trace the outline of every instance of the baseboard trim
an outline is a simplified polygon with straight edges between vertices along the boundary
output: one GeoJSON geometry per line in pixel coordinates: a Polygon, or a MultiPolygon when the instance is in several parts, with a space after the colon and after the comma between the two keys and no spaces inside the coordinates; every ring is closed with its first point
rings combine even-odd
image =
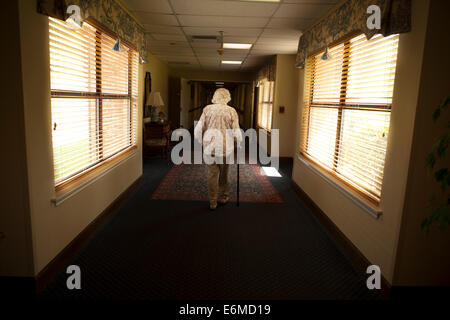
{"type": "Polygon", "coordinates": [[[36,286],[36,291],[37,293],[41,292],[63,267],[64,268],[74,255],[87,243],[100,227],[106,223],[114,212],[131,194],[142,182],[142,176],[137,179],[124,191],[105,209],[85,228],[51,261],[47,265],[43,270],[41,270],[35,278],[36,286]]]}
{"type": "Polygon", "coordinates": [[[282,163],[293,163],[293,157],[279,157],[279,162],[282,163]]]}
{"type": "MultiPolygon", "coordinates": [[[[311,210],[319,221],[327,230],[333,238],[340,246],[352,262],[361,272],[365,274],[368,266],[372,264],[351,241],[317,205],[294,181],[291,181],[293,189],[296,193],[306,204],[311,210]]],[[[381,279],[381,288],[383,295],[386,299],[390,297],[391,287],[388,281],[382,276],[381,279]]]]}

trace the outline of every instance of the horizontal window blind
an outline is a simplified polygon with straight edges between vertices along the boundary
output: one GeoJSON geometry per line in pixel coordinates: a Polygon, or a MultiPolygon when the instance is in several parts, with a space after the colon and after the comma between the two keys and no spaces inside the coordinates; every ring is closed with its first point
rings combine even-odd
{"type": "Polygon", "coordinates": [[[266,81],[262,81],[259,87],[258,104],[258,114],[257,123],[259,127],[271,132],[272,124],[273,97],[274,85],[274,81],[270,81],[264,80],[266,81]]]}
{"type": "Polygon", "coordinates": [[[398,35],[384,37],[377,35],[370,40],[366,39],[364,35],[358,35],[328,49],[329,59],[322,60],[324,50],[307,58],[305,74],[305,90],[300,149],[302,153],[331,173],[376,202],[380,200],[389,131],[390,117],[394,84],[398,44],[398,35]]]}
{"type": "Polygon", "coordinates": [[[95,25],[85,22],[80,30],[69,29],[64,22],[49,17],[50,68],[51,90],[52,133],[55,186],[60,185],[83,173],[97,165],[136,144],[138,53],[132,48],[125,45],[119,53],[112,49],[116,40],[95,25]]]}

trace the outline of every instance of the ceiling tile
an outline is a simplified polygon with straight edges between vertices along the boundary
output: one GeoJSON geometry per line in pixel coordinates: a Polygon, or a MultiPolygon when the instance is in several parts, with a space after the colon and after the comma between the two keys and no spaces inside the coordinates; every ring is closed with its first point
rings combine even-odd
{"type": "Polygon", "coordinates": [[[242,2],[236,1],[219,1],[191,0],[187,1],[185,0],[170,0],[173,6],[176,14],[208,15],[225,16],[230,16],[237,17],[235,16],[254,17],[270,17],[276,10],[279,4],[275,3],[242,2]]]}
{"type": "Polygon", "coordinates": [[[156,40],[176,41],[185,41],[186,39],[186,38],[183,34],[179,35],[173,34],[158,34],[152,33],[151,36],[156,40]]]}
{"type": "Polygon", "coordinates": [[[302,32],[298,30],[292,29],[288,29],[270,28],[266,28],[260,37],[286,38],[293,39],[298,39],[302,34],[302,32]]]}
{"type": "Polygon", "coordinates": [[[256,55],[267,55],[286,54],[294,54],[297,52],[297,48],[283,48],[278,47],[270,49],[266,48],[261,48],[253,49],[252,52],[253,53],[256,55]]]}
{"type": "Polygon", "coordinates": [[[174,15],[162,14],[157,14],[138,11],[134,11],[136,12],[133,12],[143,25],[144,24],[162,25],[173,26],[177,26],[178,24],[177,20],[174,15]]]}
{"type": "MultiPolygon", "coordinates": [[[[248,43],[252,44],[256,41],[257,37],[241,37],[225,36],[224,38],[224,42],[235,43],[248,43]]],[[[215,41],[194,41],[192,42],[191,43],[192,47],[197,48],[212,48],[219,49],[221,44],[215,41]]]]}
{"type": "Polygon", "coordinates": [[[201,63],[211,63],[211,64],[215,63],[220,62],[220,58],[216,57],[206,57],[198,56],[198,61],[201,63]]]}
{"type": "Polygon", "coordinates": [[[297,46],[298,42],[298,39],[281,38],[265,37],[260,37],[256,43],[258,45],[264,45],[271,44],[269,45],[289,46],[297,46]]]}
{"type": "Polygon", "coordinates": [[[143,11],[155,13],[159,13],[172,14],[172,11],[169,4],[167,0],[150,0],[152,1],[144,0],[122,0],[123,4],[131,11],[143,11]]]}
{"type": "Polygon", "coordinates": [[[189,27],[189,26],[196,27],[226,27],[249,28],[259,28],[265,26],[269,20],[269,18],[253,17],[246,17],[244,20],[240,17],[216,16],[206,16],[184,15],[179,15],[178,17],[182,26],[189,27]]]}
{"type": "Polygon", "coordinates": [[[214,48],[218,49],[220,46],[220,44],[218,42],[214,41],[194,41],[190,43],[193,48],[214,48]]]}
{"type": "Polygon", "coordinates": [[[268,57],[274,54],[272,49],[269,54],[267,50],[252,50],[249,55],[248,57],[268,57]]]}
{"type": "Polygon", "coordinates": [[[309,3],[305,4],[282,4],[273,17],[280,18],[286,17],[289,18],[302,18],[311,19],[318,18],[327,12],[332,6],[328,4],[314,4],[309,3]]]}
{"type": "Polygon", "coordinates": [[[303,30],[307,28],[330,9],[338,0],[283,0],[279,3],[250,2],[246,1],[228,0],[121,0],[135,15],[144,25],[147,35],[149,52],[175,68],[197,69],[222,71],[231,70],[255,70],[264,64],[272,56],[276,54],[296,54],[298,42],[303,30]],[[224,31],[224,42],[241,43],[250,43],[254,46],[249,50],[241,50],[225,49],[224,55],[220,56],[217,51],[221,45],[215,41],[191,41],[184,35],[209,35],[218,36],[220,31],[224,31]],[[243,60],[243,65],[220,65],[221,59],[226,60],[243,60]],[[170,4],[174,7],[173,13],[170,4]]]}
{"type": "Polygon", "coordinates": [[[186,41],[162,41],[148,39],[148,45],[150,48],[153,47],[172,47],[176,48],[185,47],[190,47],[188,42],[186,41]]]}
{"type": "Polygon", "coordinates": [[[187,62],[196,63],[197,63],[197,58],[193,56],[175,55],[158,55],[159,58],[165,61],[187,62]]]}
{"type": "Polygon", "coordinates": [[[277,44],[257,44],[253,46],[253,50],[251,51],[266,50],[273,50],[277,51],[278,50],[281,52],[292,51],[292,50],[296,51],[297,49],[297,45],[285,46],[284,46],[277,44]]]}
{"type": "Polygon", "coordinates": [[[147,32],[163,34],[177,34],[182,35],[183,33],[181,27],[168,26],[152,25],[148,24],[144,24],[145,31],[147,32]]]}
{"type": "Polygon", "coordinates": [[[219,31],[223,31],[225,37],[230,36],[258,36],[262,32],[263,28],[227,28],[229,27],[224,28],[210,27],[212,28],[207,27],[203,28],[199,27],[182,27],[186,34],[193,35],[219,35],[219,31]]]}
{"type": "Polygon", "coordinates": [[[200,48],[203,49],[197,48],[195,49],[194,49],[196,56],[200,59],[207,58],[219,60],[222,59],[228,60],[226,59],[235,60],[244,60],[248,53],[248,51],[242,52],[241,53],[237,52],[225,51],[224,55],[219,55],[216,49],[210,49],[210,51],[204,50],[205,48],[200,48]]]}
{"type": "Polygon", "coordinates": [[[198,47],[194,47],[193,49],[195,53],[199,56],[211,56],[215,57],[217,55],[218,57],[218,51],[217,53],[218,47],[214,48],[198,47]]]}
{"type": "Polygon", "coordinates": [[[152,54],[159,55],[177,55],[177,54],[185,56],[194,56],[193,52],[191,48],[169,47],[150,47],[149,50],[152,54]]]}
{"type": "Polygon", "coordinates": [[[303,30],[305,29],[312,24],[315,20],[316,19],[312,19],[290,18],[272,18],[267,26],[269,28],[287,28],[292,29],[303,30]]]}

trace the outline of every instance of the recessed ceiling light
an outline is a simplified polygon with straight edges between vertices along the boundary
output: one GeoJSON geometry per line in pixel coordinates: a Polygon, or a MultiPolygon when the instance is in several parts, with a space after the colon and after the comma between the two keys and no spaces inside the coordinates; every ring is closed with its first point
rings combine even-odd
{"type": "Polygon", "coordinates": [[[238,43],[224,43],[223,46],[223,48],[228,49],[250,49],[252,46],[252,44],[238,43]]]}
{"type": "Polygon", "coordinates": [[[242,64],[242,61],[232,60],[222,60],[221,63],[224,64],[242,64]]]}

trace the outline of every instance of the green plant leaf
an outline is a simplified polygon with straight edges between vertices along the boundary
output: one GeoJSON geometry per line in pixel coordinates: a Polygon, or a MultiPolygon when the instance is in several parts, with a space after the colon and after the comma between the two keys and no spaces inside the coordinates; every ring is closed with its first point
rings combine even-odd
{"type": "MultiPolygon", "coordinates": [[[[440,206],[438,205],[434,194],[430,197],[429,202],[426,206],[427,210],[430,212],[428,217],[424,218],[421,224],[421,231],[424,236],[428,234],[432,225],[436,223],[439,230],[444,231],[450,224],[450,192],[447,196],[446,202],[440,206]]],[[[445,158],[450,144],[450,132],[443,132],[433,144],[431,153],[427,155],[425,162],[428,173],[431,174],[436,165],[437,161],[445,158]]],[[[450,169],[445,167],[438,170],[434,173],[434,178],[440,186],[441,189],[445,194],[450,185],[450,169]]],[[[441,117],[444,110],[447,109],[450,104],[450,95],[447,95],[441,102],[438,108],[433,112],[432,117],[433,121],[435,122],[441,117]]],[[[447,129],[450,129],[450,120],[447,123],[447,129]]]]}
{"type": "Polygon", "coordinates": [[[447,107],[450,103],[450,95],[449,95],[442,100],[440,105],[439,108],[443,109],[447,108],[447,107]]]}
{"type": "Polygon", "coordinates": [[[430,220],[428,218],[424,218],[421,224],[422,235],[425,236],[429,233],[430,220]]]}
{"type": "Polygon", "coordinates": [[[448,132],[441,134],[439,138],[436,141],[433,146],[433,150],[436,151],[437,154],[439,158],[444,158],[447,150],[450,139],[450,133],[446,133],[448,132]]]}
{"type": "Polygon", "coordinates": [[[448,169],[446,168],[442,168],[435,172],[435,177],[436,181],[441,182],[442,180],[446,180],[448,173],[448,169]]]}
{"type": "Polygon", "coordinates": [[[431,153],[427,156],[426,161],[426,166],[428,170],[428,173],[431,173],[433,169],[436,162],[436,159],[434,153],[431,153]]]}
{"type": "Polygon", "coordinates": [[[441,113],[441,109],[439,108],[437,108],[433,113],[432,117],[434,122],[436,122],[438,118],[439,118],[441,113]]]}

